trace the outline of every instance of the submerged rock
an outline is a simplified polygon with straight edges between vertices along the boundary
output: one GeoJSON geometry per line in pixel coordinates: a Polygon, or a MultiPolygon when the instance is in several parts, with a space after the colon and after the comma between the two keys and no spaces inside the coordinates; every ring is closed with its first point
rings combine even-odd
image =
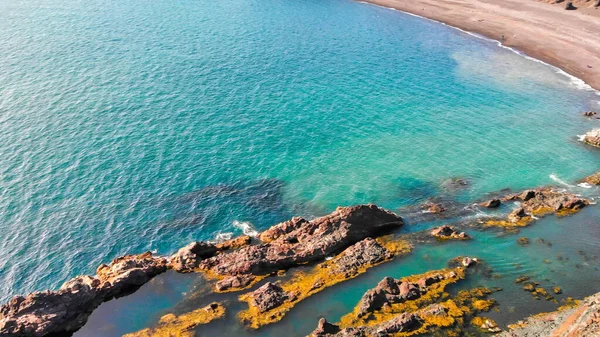
{"type": "Polygon", "coordinates": [[[205,307],[177,316],[173,314],[168,314],[161,317],[156,327],[144,329],[139,331],[123,335],[123,337],[162,337],[166,336],[189,337],[194,337],[194,330],[197,326],[209,323],[217,319],[224,317],[225,313],[225,308],[219,303],[213,302],[205,307]]]}
{"type": "Polygon", "coordinates": [[[79,276],[67,282],[57,291],[34,292],[25,297],[21,296],[14,296],[7,304],[0,307],[0,336],[44,336],[50,334],[63,334],[75,331],[82,327],[93,310],[105,301],[125,294],[149,281],[153,277],[167,270],[167,263],[165,258],[152,256],[150,252],[137,255],[128,255],[115,259],[108,265],[102,265],[98,268],[96,276],[79,276]]]}
{"type": "Polygon", "coordinates": [[[501,337],[518,337],[541,336],[566,337],[587,337],[600,335],[600,292],[572,306],[561,307],[558,311],[533,316],[523,321],[520,321],[513,325],[509,326],[509,330],[499,335],[501,337]]]}
{"type": "Polygon", "coordinates": [[[597,115],[597,112],[593,111],[587,111],[582,114],[587,117],[592,117],[597,115]]]}

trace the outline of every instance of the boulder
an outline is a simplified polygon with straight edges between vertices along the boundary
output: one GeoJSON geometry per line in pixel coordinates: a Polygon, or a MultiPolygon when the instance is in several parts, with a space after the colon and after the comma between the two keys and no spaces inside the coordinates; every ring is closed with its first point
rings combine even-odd
{"type": "Polygon", "coordinates": [[[508,220],[511,222],[516,223],[528,216],[528,215],[523,207],[519,207],[511,212],[508,216],[508,220]]]}
{"type": "Polygon", "coordinates": [[[213,256],[217,253],[218,249],[214,244],[203,242],[193,242],[178,250],[178,252],[171,256],[169,260],[169,266],[173,269],[180,272],[189,272],[197,268],[200,261],[213,256]]]}
{"type": "Polygon", "coordinates": [[[259,312],[265,312],[277,307],[281,306],[284,302],[290,299],[290,294],[286,293],[277,283],[269,282],[259,288],[252,293],[252,305],[258,308],[259,312]]]}
{"type": "Polygon", "coordinates": [[[464,232],[460,232],[458,231],[453,227],[447,225],[443,225],[434,229],[429,233],[433,236],[440,239],[460,239],[465,240],[471,238],[464,232]]]}
{"type": "Polygon", "coordinates": [[[501,204],[501,200],[495,198],[479,204],[481,207],[488,208],[498,208],[501,204]]]}
{"type": "Polygon", "coordinates": [[[237,275],[229,277],[224,279],[217,282],[215,288],[219,291],[226,291],[232,289],[242,289],[250,285],[256,278],[251,275],[237,275]]]}
{"type": "MultiPolygon", "coordinates": [[[[587,117],[592,117],[597,115],[597,112],[593,111],[587,111],[582,114],[587,117]]],[[[600,0],[598,0],[599,1],[600,3],[600,0]]]]}
{"type": "Polygon", "coordinates": [[[565,6],[565,9],[568,10],[575,10],[578,8],[574,6],[572,1],[568,1],[565,6]]]}

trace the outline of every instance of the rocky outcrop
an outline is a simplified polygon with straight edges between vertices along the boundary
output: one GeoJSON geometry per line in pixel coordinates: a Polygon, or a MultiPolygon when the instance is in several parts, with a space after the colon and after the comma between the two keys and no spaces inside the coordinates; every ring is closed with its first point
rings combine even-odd
{"type": "Polygon", "coordinates": [[[236,249],[247,246],[251,243],[251,237],[246,235],[239,237],[216,244],[199,241],[200,242],[193,242],[182,248],[176,253],[169,258],[169,267],[179,272],[190,272],[194,271],[202,260],[215,256],[219,252],[236,249]]]}
{"type": "Polygon", "coordinates": [[[431,230],[430,234],[435,237],[443,240],[448,239],[452,239],[467,240],[471,238],[464,232],[459,232],[456,228],[446,225],[441,226],[431,230]]]}
{"type": "Polygon", "coordinates": [[[593,111],[587,111],[582,114],[587,117],[592,117],[597,115],[597,112],[593,111]]]}
{"type": "Polygon", "coordinates": [[[486,208],[498,208],[501,204],[501,200],[496,198],[489,200],[478,204],[481,205],[479,206],[486,208]]]}
{"type": "Polygon", "coordinates": [[[537,188],[539,189],[526,190],[520,193],[514,194],[510,194],[504,197],[504,201],[518,202],[518,206],[507,216],[506,220],[493,220],[484,222],[488,226],[511,227],[525,226],[537,217],[543,216],[549,214],[565,215],[574,213],[589,205],[589,201],[576,195],[560,190],[552,188],[537,188]]]}
{"type": "Polygon", "coordinates": [[[591,185],[600,185],[600,171],[598,172],[585,178],[582,182],[587,183],[591,185]]]}
{"type": "Polygon", "coordinates": [[[44,336],[50,334],[55,334],[72,332],[82,327],[93,310],[105,301],[125,294],[149,281],[152,277],[167,270],[167,259],[152,256],[150,252],[138,255],[129,255],[117,258],[108,265],[102,265],[98,268],[96,276],[79,276],[67,282],[57,291],[35,292],[25,297],[17,296],[11,299],[7,304],[0,307],[0,336],[44,336]]]}
{"type": "Polygon", "coordinates": [[[588,132],[582,136],[582,141],[587,144],[595,146],[600,147],[600,129],[595,129],[593,130],[588,132]]]}
{"type": "Polygon", "coordinates": [[[238,290],[243,289],[253,284],[256,279],[256,277],[252,275],[235,275],[218,281],[215,286],[215,289],[220,292],[224,292],[233,289],[238,290]]]}
{"type": "Polygon", "coordinates": [[[371,238],[367,238],[347,248],[341,253],[333,258],[317,265],[308,273],[297,273],[293,278],[280,284],[271,282],[266,284],[254,291],[240,296],[240,300],[248,303],[248,309],[241,312],[237,315],[247,327],[256,329],[264,325],[276,322],[283,318],[288,311],[299,302],[329,287],[352,278],[364,272],[369,268],[392,258],[397,255],[407,253],[410,249],[410,245],[403,240],[393,241],[380,241],[371,238]]]}
{"type": "Polygon", "coordinates": [[[366,326],[347,328],[342,329],[336,325],[331,324],[324,319],[320,319],[318,327],[312,332],[310,336],[315,337],[356,337],[379,336],[392,336],[395,334],[402,332],[409,332],[421,326],[422,322],[418,315],[411,313],[403,313],[388,321],[371,326],[366,326]]]}
{"type": "Polygon", "coordinates": [[[545,314],[536,315],[523,321],[520,321],[513,325],[509,326],[510,330],[499,335],[502,337],[521,337],[542,336],[565,337],[579,337],[600,336],[600,292],[587,298],[574,306],[561,309],[557,311],[545,314]]]}
{"type": "Polygon", "coordinates": [[[217,251],[217,247],[211,243],[199,242],[193,242],[182,248],[176,253],[169,258],[169,267],[180,272],[184,272],[193,271],[203,259],[211,257],[215,255],[217,251]]]}
{"type": "Polygon", "coordinates": [[[361,205],[349,207],[341,207],[329,215],[309,221],[299,218],[295,218],[275,226],[260,236],[261,240],[266,243],[241,248],[230,253],[220,254],[200,262],[199,269],[221,276],[246,275],[264,275],[305,263],[324,259],[327,256],[338,253],[347,247],[367,237],[376,236],[403,225],[402,219],[394,213],[384,210],[374,205],[361,205]]]}

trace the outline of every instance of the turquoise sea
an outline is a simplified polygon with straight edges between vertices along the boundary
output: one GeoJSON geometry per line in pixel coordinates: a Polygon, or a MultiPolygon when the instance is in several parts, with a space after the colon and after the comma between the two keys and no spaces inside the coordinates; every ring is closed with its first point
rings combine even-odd
{"type": "MultiPolygon", "coordinates": [[[[98,265],[120,255],[150,250],[166,256],[192,240],[205,240],[256,232],[296,215],[311,217],[327,214],[337,206],[371,202],[395,211],[437,197],[465,205],[495,191],[559,184],[577,193],[596,193],[576,186],[576,181],[600,169],[600,151],[582,145],[576,136],[600,125],[600,121],[582,117],[582,111],[600,109],[600,94],[556,69],[447,26],[391,10],[348,0],[107,1],[47,0],[0,0],[0,269],[0,303],[17,294],[57,287],[73,276],[93,273],[98,265]],[[449,193],[442,183],[457,176],[470,182],[467,189],[449,193]]],[[[338,318],[391,268],[415,272],[444,266],[462,245],[424,247],[409,257],[352,282],[354,295],[331,312],[338,318]]],[[[530,229],[534,235],[565,236],[566,251],[593,250],[600,241],[599,211],[591,210],[577,217],[544,220],[530,229]],[[569,226],[580,225],[586,244],[569,237],[569,226]]],[[[169,297],[127,319],[112,330],[100,328],[90,334],[111,336],[145,327],[191,292],[193,277],[166,276],[152,284],[171,282],[169,297]]],[[[489,256],[492,268],[511,274],[502,263],[516,239],[482,231],[483,245],[476,243],[463,249],[489,256]]],[[[523,263],[534,273],[546,273],[534,263],[546,253],[532,249],[523,263]]],[[[596,284],[598,260],[590,264],[585,285],[596,284]]],[[[289,324],[301,325],[304,334],[317,324],[313,316],[305,325],[297,315],[289,324]]],[[[600,291],[587,286],[578,296],[600,291]]]]}

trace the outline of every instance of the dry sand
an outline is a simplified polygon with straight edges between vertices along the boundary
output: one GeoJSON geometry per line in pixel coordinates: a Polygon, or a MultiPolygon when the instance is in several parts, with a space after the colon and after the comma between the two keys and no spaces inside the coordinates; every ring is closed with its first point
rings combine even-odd
{"type": "Polygon", "coordinates": [[[504,45],[515,49],[537,59],[547,62],[584,81],[595,89],[600,90],[600,8],[585,8],[577,3],[580,9],[568,11],[564,9],[564,4],[551,4],[534,0],[364,0],[367,2],[396,9],[442,22],[455,27],[500,41],[504,45]]]}

